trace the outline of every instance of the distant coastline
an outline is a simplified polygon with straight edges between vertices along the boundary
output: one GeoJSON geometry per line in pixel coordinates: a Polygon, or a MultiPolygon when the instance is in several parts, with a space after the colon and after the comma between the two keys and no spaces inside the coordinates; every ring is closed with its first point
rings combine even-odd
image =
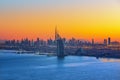
{"type": "MultiPolygon", "coordinates": [[[[81,56],[86,57],[84,56],[89,57],[96,57],[97,59],[102,58],[115,58],[120,59],[120,54],[108,54],[110,53],[104,54],[91,53],[87,54],[89,53],[86,54],[84,53],[81,53],[77,54],[69,54],[65,56],[81,56]]],[[[0,51],[5,51],[5,52],[9,51],[16,54],[30,54],[41,55],[45,55],[49,57],[54,56],[56,56],[56,53],[48,53],[42,52],[28,51],[22,51],[11,49],[13,50],[7,49],[0,49],[0,51]]]]}

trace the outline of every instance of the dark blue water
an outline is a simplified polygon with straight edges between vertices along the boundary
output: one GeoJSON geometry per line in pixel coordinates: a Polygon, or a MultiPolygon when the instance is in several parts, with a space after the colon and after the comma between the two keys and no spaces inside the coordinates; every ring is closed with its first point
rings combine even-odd
{"type": "Polygon", "coordinates": [[[55,57],[50,57],[37,55],[29,54],[18,54],[12,53],[8,51],[0,51],[0,80],[120,80],[120,60],[118,59],[98,59],[90,57],[84,57],[70,56],[66,57],[63,59],[59,59],[55,57]]]}

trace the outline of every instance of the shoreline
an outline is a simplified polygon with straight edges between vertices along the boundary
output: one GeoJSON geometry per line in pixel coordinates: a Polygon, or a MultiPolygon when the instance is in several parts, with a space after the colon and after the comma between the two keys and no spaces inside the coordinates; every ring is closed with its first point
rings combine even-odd
{"type": "MultiPolygon", "coordinates": [[[[11,53],[20,54],[30,54],[41,55],[45,55],[49,57],[54,56],[58,57],[54,54],[56,53],[46,53],[42,52],[44,53],[36,52],[26,52],[28,51],[24,52],[18,52],[18,50],[12,50],[0,49],[0,51],[4,51],[2,52],[7,53],[7,51],[10,51],[11,53]]],[[[90,55],[86,54],[87,55],[83,54],[79,54],[81,55],[67,55],[64,57],[69,56],[75,56],[88,57],[96,57],[97,59],[102,58],[107,58],[120,59],[120,56],[113,56],[109,55],[105,56],[96,54],[92,55],[88,54],[90,55]]]]}

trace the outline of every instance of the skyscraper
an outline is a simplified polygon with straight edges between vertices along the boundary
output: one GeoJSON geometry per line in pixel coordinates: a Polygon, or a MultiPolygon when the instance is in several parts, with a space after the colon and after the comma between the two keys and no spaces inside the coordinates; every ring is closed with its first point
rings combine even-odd
{"type": "Polygon", "coordinates": [[[108,37],[108,45],[112,44],[111,43],[111,39],[112,38],[108,37]]]}
{"type": "Polygon", "coordinates": [[[64,44],[62,39],[58,39],[57,42],[57,56],[60,57],[64,57],[64,44]]]}
{"type": "Polygon", "coordinates": [[[104,39],[104,43],[102,44],[107,45],[107,39],[104,39]]]}
{"type": "Polygon", "coordinates": [[[57,51],[55,52],[57,52],[57,56],[60,57],[64,57],[64,44],[62,39],[59,34],[57,30],[57,26],[55,29],[55,39],[57,47],[57,51]]]}
{"type": "Polygon", "coordinates": [[[92,39],[92,45],[94,45],[94,39],[92,39]]]}

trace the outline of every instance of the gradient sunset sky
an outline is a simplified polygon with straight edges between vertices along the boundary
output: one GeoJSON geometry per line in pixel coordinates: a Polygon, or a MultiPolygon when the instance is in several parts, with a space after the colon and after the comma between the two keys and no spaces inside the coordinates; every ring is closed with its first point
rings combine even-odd
{"type": "Polygon", "coordinates": [[[50,38],[54,38],[54,30],[56,25],[58,26],[59,32],[63,38],[64,37],[68,38],[74,37],[78,39],[83,39],[90,40],[93,38],[98,41],[102,41],[105,38],[110,37],[113,39],[111,40],[116,40],[120,41],[120,0],[0,0],[0,38],[1,40],[12,39],[19,39],[28,37],[30,39],[36,39],[36,37],[38,37],[44,39],[50,38]]]}

